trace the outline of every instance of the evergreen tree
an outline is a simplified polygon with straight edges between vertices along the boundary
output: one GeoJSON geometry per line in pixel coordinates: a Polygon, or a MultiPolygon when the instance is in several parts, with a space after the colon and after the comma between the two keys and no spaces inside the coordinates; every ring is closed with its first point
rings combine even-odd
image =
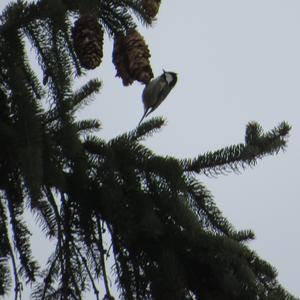
{"type": "Polygon", "coordinates": [[[85,290],[93,289],[96,299],[100,299],[97,278],[103,280],[105,288],[105,299],[113,299],[109,283],[110,271],[107,267],[107,259],[111,255],[113,259],[113,271],[121,299],[193,299],[206,300],[263,299],[274,300],[295,299],[279,285],[276,279],[277,271],[244,244],[255,237],[252,231],[236,231],[216,207],[212,195],[197,178],[198,174],[216,174],[252,166],[263,156],[273,154],[285,148],[290,126],[284,122],[269,132],[264,132],[258,123],[247,124],[244,143],[200,155],[192,160],[158,156],[140,142],[161,128],[165,121],[160,118],[153,118],[135,129],[109,141],[98,138],[93,132],[100,127],[98,120],[77,121],[75,117],[76,110],[88,103],[91,96],[99,91],[101,83],[93,79],[76,91],[72,87],[73,79],[85,75],[84,69],[93,69],[101,63],[104,32],[114,39],[113,62],[125,86],[136,80],[146,84],[153,76],[149,60],[150,53],[141,35],[137,32],[134,15],[145,25],[150,25],[158,11],[161,0],[41,0],[31,3],[20,0],[11,4],[2,12],[0,24],[0,253],[0,296],[14,288],[16,300],[20,293],[23,280],[33,285],[32,299],[82,299],[85,290]],[[46,237],[56,242],[54,251],[49,258],[45,269],[41,268],[31,253],[30,234],[24,215],[25,209],[38,216],[39,224],[46,237]],[[26,38],[35,50],[43,73],[42,82],[32,69],[25,48],[26,38]],[[111,246],[107,249],[102,240],[110,238],[111,246]]]}

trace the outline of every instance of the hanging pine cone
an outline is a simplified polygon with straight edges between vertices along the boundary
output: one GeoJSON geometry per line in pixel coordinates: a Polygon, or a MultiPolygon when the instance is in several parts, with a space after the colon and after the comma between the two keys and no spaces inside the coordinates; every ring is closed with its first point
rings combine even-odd
{"type": "Polygon", "coordinates": [[[146,13],[150,18],[154,18],[157,14],[159,10],[160,6],[161,0],[142,0],[142,5],[146,13]]]}
{"type": "Polygon", "coordinates": [[[139,32],[135,30],[131,30],[125,38],[125,46],[127,50],[128,61],[128,65],[129,73],[137,80],[143,83],[147,84],[153,77],[153,75],[149,60],[150,56],[150,52],[142,36],[139,32]]]}
{"type": "Polygon", "coordinates": [[[113,53],[113,62],[117,70],[117,76],[121,77],[125,86],[133,83],[134,80],[137,80],[145,84],[147,84],[153,77],[153,73],[150,64],[149,59],[151,55],[149,50],[141,34],[133,29],[128,32],[126,36],[122,35],[121,34],[115,37],[115,41],[113,53]]]}
{"type": "Polygon", "coordinates": [[[117,71],[117,72],[116,76],[122,78],[123,85],[126,86],[131,85],[134,81],[134,80],[131,76],[128,71],[127,64],[128,59],[127,58],[127,54],[124,45],[125,36],[121,33],[120,33],[115,36],[114,41],[114,45],[113,49],[112,60],[114,64],[117,71]]]}
{"type": "Polygon", "coordinates": [[[80,62],[81,66],[87,69],[93,69],[100,65],[103,55],[103,31],[95,16],[86,14],[82,16],[76,21],[72,30],[72,34],[73,38],[74,48],[80,62]]]}

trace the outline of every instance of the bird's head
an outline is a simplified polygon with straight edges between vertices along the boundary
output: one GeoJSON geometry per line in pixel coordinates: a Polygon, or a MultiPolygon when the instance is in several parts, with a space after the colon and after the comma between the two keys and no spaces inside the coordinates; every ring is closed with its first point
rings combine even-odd
{"type": "Polygon", "coordinates": [[[165,71],[163,68],[163,73],[162,75],[163,77],[166,81],[170,87],[174,87],[177,82],[177,73],[168,71],[165,71]]]}

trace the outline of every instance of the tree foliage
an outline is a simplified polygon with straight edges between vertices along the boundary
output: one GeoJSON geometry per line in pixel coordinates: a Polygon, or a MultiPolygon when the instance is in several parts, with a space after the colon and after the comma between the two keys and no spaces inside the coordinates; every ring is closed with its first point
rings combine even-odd
{"type": "Polygon", "coordinates": [[[105,299],[113,299],[109,279],[111,273],[106,263],[110,255],[113,261],[112,268],[121,299],[231,299],[273,299],[295,299],[285,291],[276,280],[276,270],[246,246],[246,242],[254,238],[252,230],[236,231],[218,209],[211,194],[198,179],[198,174],[214,174],[241,170],[256,163],[258,159],[284,149],[290,126],[284,122],[266,134],[256,122],[247,124],[244,143],[234,145],[190,159],[159,156],[142,144],[143,139],[159,130],[165,124],[162,118],[154,118],[131,131],[108,141],[99,138],[93,132],[101,128],[98,120],[77,120],[75,116],[78,109],[88,104],[91,97],[99,91],[102,83],[94,78],[75,92],[72,86],[74,78],[84,75],[73,47],[71,30],[74,19],[80,15],[92,11],[110,36],[135,28],[135,17],[145,25],[151,25],[152,19],[145,10],[141,0],[42,0],[32,3],[18,1],[7,6],[1,15],[0,36],[0,254],[0,296],[14,288],[16,300],[20,294],[22,281],[33,284],[32,299],[83,299],[84,292],[91,289],[98,300],[100,296],[96,279],[104,280],[105,299]],[[36,215],[45,236],[56,243],[45,268],[41,268],[31,253],[30,234],[24,215],[26,209],[36,215]],[[26,39],[34,49],[44,78],[35,74],[28,59],[25,44],[26,39]],[[108,237],[111,244],[108,249],[103,241],[108,237]]]}

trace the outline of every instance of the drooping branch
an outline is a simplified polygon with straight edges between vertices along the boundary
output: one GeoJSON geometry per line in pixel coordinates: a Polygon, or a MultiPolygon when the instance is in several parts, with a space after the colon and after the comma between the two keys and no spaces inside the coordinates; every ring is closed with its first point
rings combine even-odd
{"type": "Polygon", "coordinates": [[[88,274],[90,281],[92,284],[93,290],[97,300],[99,300],[99,291],[97,287],[91,271],[87,263],[87,259],[85,257],[81,252],[80,250],[73,241],[73,246],[77,253],[80,258],[80,262],[81,260],[88,274]]]}

